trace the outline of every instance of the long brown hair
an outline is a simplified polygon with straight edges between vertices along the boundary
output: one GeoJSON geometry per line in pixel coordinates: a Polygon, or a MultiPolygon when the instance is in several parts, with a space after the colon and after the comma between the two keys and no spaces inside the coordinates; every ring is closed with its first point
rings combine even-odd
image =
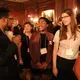
{"type": "MultiPolygon", "coordinates": [[[[76,32],[77,26],[75,21],[74,14],[72,9],[65,9],[63,13],[64,13],[68,14],[71,18],[71,27],[72,37],[74,34],[74,40],[76,37],[76,32]]],[[[67,39],[67,34],[66,36],[67,28],[63,23],[62,26],[60,30],[60,40],[67,39]]]]}

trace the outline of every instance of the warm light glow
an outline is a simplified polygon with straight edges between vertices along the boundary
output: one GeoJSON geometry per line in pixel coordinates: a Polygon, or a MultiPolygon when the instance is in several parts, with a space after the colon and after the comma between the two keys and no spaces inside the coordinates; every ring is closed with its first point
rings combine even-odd
{"type": "Polygon", "coordinates": [[[43,11],[42,15],[42,17],[44,13],[48,16],[50,17],[52,12],[54,11],[52,10],[45,10],[47,11],[43,11]]]}
{"type": "Polygon", "coordinates": [[[32,17],[32,15],[28,15],[28,17],[32,17]]]}
{"type": "Polygon", "coordinates": [[[48,17],[49,16],[50,16],[52,12],[52,10],[46,10],[48,11],[44,11],[48,17]]]}
{"type": "Polygon", "coordinates": [[[33,23],[37,23],[38,22],[38,18],[35,18],[31,17],[30,19],[33,23]]]}
{"type": "Polygon", "coordinates": [[[33,21],[33,22],[37,23],[35,22],[38,22],[38,18],[34,18],[33,21]]]}
{"type": "Polygon", "coordinates": [[[73,9],[74,13],[75,15],[77,11],[78,10],[77,7],[73,9]]]}
{"type": "Polygon", "coordinates": [[[35,19],[31,17],[30,20],[33,21],[35,19]]]}
{"type": "Polygon", "coordinates": [[[13,26],[17,26],[19,24],[18,20],[13,20],[13,26]]]}
{"type": "Polygon", "coordinates": [[[43,11],[41,16],[44,17],[48,18],[49,20],[54,21],[55,13],[54,15],[54,10],[52,9],[53,10],[49,10],[43,11]]]}

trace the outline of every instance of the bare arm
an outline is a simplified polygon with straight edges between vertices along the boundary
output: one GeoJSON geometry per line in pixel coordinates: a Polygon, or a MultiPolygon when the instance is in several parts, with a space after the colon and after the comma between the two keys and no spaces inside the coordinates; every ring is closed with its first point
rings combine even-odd
{"type": "Polygon", "coordinates": [[[21,54],[21,49],[22,43],[20,43],[18,47],[18,50],[19,62],[22,66],[23,62],[21,54]]]}
{"type": "Polygon", "coordinates": [[[58,43],[54,43],[53,54],[52,61],[53,59],[53,73],[56,77],[58,73],[58,72],[56,64],[57,64],[56,60],[57,62],[57,55],[59,44],[58,43]]]}
{"type": "Polygon", "coordinates": [[[53,68],[56,68],[56,64],[57,56],[58,48],[58,44],[55,44],[54,42],[53,54],[53,68]]]}

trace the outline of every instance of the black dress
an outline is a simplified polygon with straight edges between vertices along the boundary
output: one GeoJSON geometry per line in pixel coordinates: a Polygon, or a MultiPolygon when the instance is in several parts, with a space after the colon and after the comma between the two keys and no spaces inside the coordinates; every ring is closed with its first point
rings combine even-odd
{"type": "Polygon", "coordinates": [[[29,68],[31,68],[31,58],[29,52],[29,37],[24,34],[22,36],[22,41],[21,54],[23,62],[23,65],[20,66],[23,68],[31,69],[29,68]]]}

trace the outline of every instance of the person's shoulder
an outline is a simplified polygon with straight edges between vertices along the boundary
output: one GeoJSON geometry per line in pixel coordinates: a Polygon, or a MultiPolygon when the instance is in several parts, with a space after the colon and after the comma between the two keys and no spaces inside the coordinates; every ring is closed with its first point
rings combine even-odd
{"type": "Polygon", "coordinates": [[[3,34],[2,30],[0,28],[0,34],[3,34]]]}
{"type": "Polygon", "coordinates": [[[33,32],[32,35],[35,36],[40,33],[38,32],[33,32]]]}
{"type": "Polygon", "coordinates": [[[39,32],[33,32],[31,36],[30,41],[32,42],[36,41],[39,36],[39,32]]]}
{"type": "Polygon", "coordinates": [[[80,30],[78,29],[77,28],[76,33],[77,37],[79,37],[80,39],[80,30]]]}
{"type": "Polygon", "coordinates": [[[56,34],[60,34],[60,30],[57,30],[55,34],[56,36],[56,34]]]}
{"type": "Polygon", "coordinates": [[[59,33],[60,31],[61,30],[57,30],[56,33],[59,33]]]}
{"type": "Polygon", "coordinates": [[[22,33],[21,36],[22,38],[26,37],[25,33],[22,33]]]}
{"type": "Polygon", "coordinates": [[[47,31],[47,35],[51,40],[55,37],[54,36],[52,33],[48,32],[47,31]]]}
{"type": "Polygon", "coordinates": [[[5,31],[5,34],[8,35],[13,35],[13,32],[11,31],[5,31]]]}
{"type": "Polygon", "coordinates": [[[45,33],[52,35],[54,35],[50,32],[48,31],[45,33]]]}

